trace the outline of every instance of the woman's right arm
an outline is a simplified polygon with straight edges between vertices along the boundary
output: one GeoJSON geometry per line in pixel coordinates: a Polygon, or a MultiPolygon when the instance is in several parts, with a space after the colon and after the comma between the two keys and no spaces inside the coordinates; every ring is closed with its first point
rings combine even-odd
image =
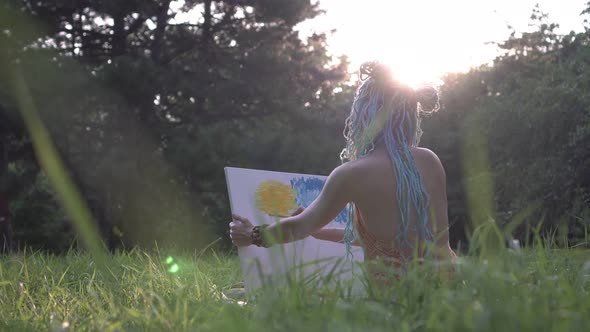
{"type": "MultiPolygon", "coordinates": [[[[315,239],[327,241],[340,243],[344,243],[344,229],[334,228],[323,228],[311,233],[310,232],[310,236],[314,237],[315,239]]],[[[291,215],[294,216],[301,214],[305,209],[304,207],[300,207],[291,215]]],[[[355,239],[352,243],[353,246],[360,246],[360,243],[355,239]]]]}
{"type": "MultiPolygon", "coordinates": [[[[343,239],[344,237],[344,229],[332,228],[327,228],[325,229],[321,229],[310,234],[313,237],[319,240],[329,241],[334,242],[340,243],[344,243],[343,239]]],[[[355,239],[351,244],[355,246],[360,246],[359,241],[355,239]]]]}

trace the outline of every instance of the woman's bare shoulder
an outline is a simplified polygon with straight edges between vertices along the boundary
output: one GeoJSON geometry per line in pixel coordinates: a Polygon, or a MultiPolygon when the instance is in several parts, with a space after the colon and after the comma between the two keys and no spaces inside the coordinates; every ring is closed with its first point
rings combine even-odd
{"type": "Polygon", "coordinates": [[[431,150],[427,148],[419,147],[416,147],[412,148],[412,153],[415,157],[428,158],[434,158],[437,160],[438,160],[438,156],[431,150]]]}
{"type": "Polygon", "coordinates": [[[337,172],[343,174],[348,177],[353,176],[357,173],[359,173],[359,169],[360,170],[365,167],[365,162],[361,159],[359,160],[349,161],[342,164],[335,169],[334,172],[337,172]]]}
{"type": "Polygon", "coordinates": [[[434,152],[429,149],[425,148],[416,147],[412,149],[412,153],[417,163],[421,164],[423,168],[425,168],[434,173],[444,176],[444,169],[442,164],[438,156],[434,152]]]}
{"type": "Polygon", "coordinates": [[[375,168],[375,162],[368,158],[362,158],[360,159],[346,162],[336,168],[332,173],[342,179],[346,182],[356,186],[359,180],[364,179],[371,171],[371,170],[375,168]]]}
{"type": "Polygon", "coordinates": [[[413,148],[412,149],[412,153],[415,159],[419,159],[425,161],[433,163],[440,163],[440,160],[438,156],[431,150],[426,148],[419,147],[415,147],[413,148]]]}

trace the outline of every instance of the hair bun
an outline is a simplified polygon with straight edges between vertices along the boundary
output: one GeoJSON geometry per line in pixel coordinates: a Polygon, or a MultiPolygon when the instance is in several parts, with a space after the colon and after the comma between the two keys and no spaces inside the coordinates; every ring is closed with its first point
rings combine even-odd
{"type": "Polygon", "coordinates": [[[360,67],[360,80],[364,81],[371,78],[383,84],[393,84],[392,87],[401,91],[406,98],[410,98],[418,103],[418,111],[424,113],[430,113],[438,111],[440,108],[438,90],[430,86],[424,86],[414,89],[394,79],[391,69],[387,66],[377,61],[364,62],[360,67]]]}
{"type": "Polygon", "coordinates": [[[416,89],[415,90],[416,99],[419,105],[419,111],[425,113],[432,113],[438,111],[440,108],[439,98],[438,91],[434,88],[430,86],[424,86],[416,89]]]}
{"type": "Polygon", "coordinates": [[[391,71],[387,66],[377,61],[367,62],[363,63],[360,67],[360,79],[363,81],[369,78],[389,80],[393,79],[392,78],[391,71]]]}

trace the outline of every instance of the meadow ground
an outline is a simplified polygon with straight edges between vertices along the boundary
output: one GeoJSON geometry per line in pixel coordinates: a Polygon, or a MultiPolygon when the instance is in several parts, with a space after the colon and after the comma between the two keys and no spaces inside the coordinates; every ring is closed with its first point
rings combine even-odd
{"type": "Polygon", "coordinates": [[[560,250],[536,249],[505,253],[488,260],[462,256],[456,276],[448,282],[437,282],[426,270],[412,273],[393,287],[386,300],[346,297],[339,293],[294,283],[286,287],[267,287],[243,303],[226,299],[223,292],[242,279],[236,254],[213,253],[170,257],[164,254],[135,251],[113,255],[107,269],[97,266],[87,254],[72,252],[64,256],[53,256],[40,253],[22,253],[0,257],[0,331],[286,331],[587,331],[590,327],[590,252],[581,250],[560,250]]]}

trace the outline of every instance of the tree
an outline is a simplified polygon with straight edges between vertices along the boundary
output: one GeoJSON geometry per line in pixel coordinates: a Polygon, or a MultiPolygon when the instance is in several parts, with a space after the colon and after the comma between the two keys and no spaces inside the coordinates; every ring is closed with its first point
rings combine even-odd
{"type": "Polygon", "coordinates": [[[505,42],[497,44],[505,52],[495,60],[493,66],[483,66],[463,75],[448,75],[443,90],[444,110],[436,115],[425,132],[437,140],[428,141],[441,153],[441,158],[448,166],[451,218],[465,221],[474,218],[467,203],[469,196],[482,197],[482,192],[470,192],[469,179],[464,172],[469,168],[468,160],[483,148],[489,157],[489,165],[480,168],[473,178],[489,177],[493,185],[493,218],[499,226],[511,231],[516,224],[522,225],[515,231],[521,239],[528,239],[532,229],[540,224],[544,234],[553,234],[557,230],[572,242],[583,238],[585,230],[590,225],[588,172],[590,156],[587,151],[590,116],[588,68],[590,41],[588,32],[559,35],[554,31],[558,26],[549,22],[547,15],[536,8],[531,16],[538,30],[517,35],[515,31],[505,42]],[[487,142],[484,146],[475,144],[470,132],[475,132],[487,142]]]}
{"type": "MultiPolygon", "coordinates": [[[[294,30],[296,23],[319,14],[317,7],[306,0],[276,2],[267,0],[235,1],[77,1],[12,1],[4,2],[6,22],[1,31],[10,31],[1,42],[11,46],[3,61],[4,65],[18,62],[44,120],[60,153],[110,243],[150,245],[156,240],[188,247],[203,246],[213,241],[226,225],[220,221],[229,218],[222,168],[227,165],[326,172],[337,160],[338,142],[321,144],[309,141],[311,137],[323,142],[326,136],[318,129],[333,114],[345,115],[344,102],[332,105],[326,101],[345,100],[344,94],[335,92],[345,78],[346,60],[335,64],[325,51],[325,36],[316,34],[303,41],[294,30]],[[332,162],[322,158],[327,151],[335,156],[332,162]],[[304,159],[294,158],[294,151],[303,151],[304,159]],[[180,13],[193,19],[182,21],[180,13]],[[28,22],[36,22],[35,29],[29,27],[28,22]]],[[[14,106],[2,100],[3,110],[18,115],[14,106]]],[[[10,96],[10,87],[0,90],[10,96]]],[[[331,120],[325,128],[335,128],[331,120]]]]}

